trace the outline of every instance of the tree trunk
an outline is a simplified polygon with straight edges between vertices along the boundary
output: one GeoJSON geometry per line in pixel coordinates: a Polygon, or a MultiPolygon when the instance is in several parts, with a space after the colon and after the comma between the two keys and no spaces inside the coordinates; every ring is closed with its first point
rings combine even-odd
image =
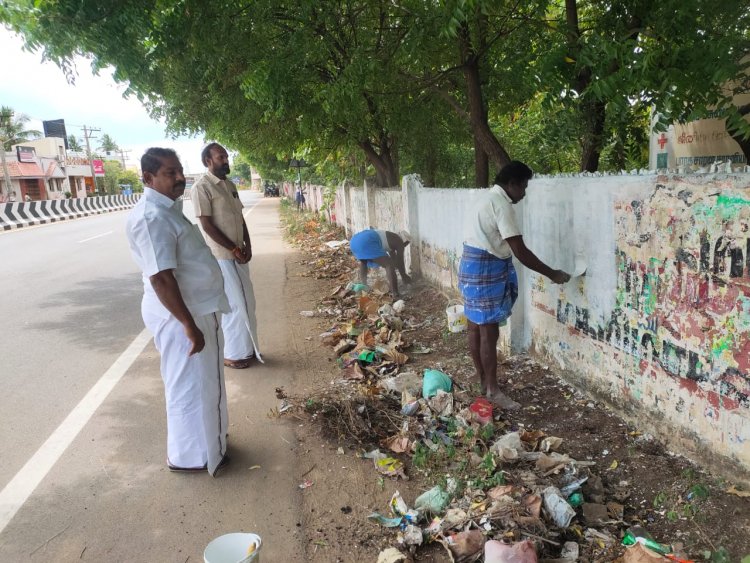
{"type": "MultiPolygon", "coordinates": [[[[461,26],[458,33],[464,77],[466,84],[469,109],[470,123],[475,143],[475,154],[477,147],[481,147],[488,160],[498,169],[511,161],[510,157],[489,126],[487,112],[484,101],[479,68],[479,59],[471,42],[471,36],[467,25],[465,21],[461,26]]],[[[476,181],[477,185],[486,184],[486,179],[477,177],[476,181]]]]}
{"type": "Polygon", "coordinates": [[[602,147],[606,112],[606,106],[604,102],[594,100],[583,103],[583,115],[585,119],[585,123],[580,170],[583,171],[594,172],[598,170],[602,147]]]}
{"type": "Polygon", "coordinates": [[[399,180],[399,173],[392,158],[390,146],[386,143],[381,142],[380,147],[380,155],[368,139],[357,143],[364,152],[366,157],[375,169],[376,175],[376,184],[380,187],[391,187],[398,186],[399,180]]]}
{"type": "MultiPolygon", "coordinates": [[[[589,99],[583,101],[580,107],[581,116],[585,124],[583,134],[580,170],[592,172],[597,171],[602,148],[606,111],[606,103],[595,99],[589,99]]],[[[576,0],[565,0],[568,43],[571,58],[578,59],[580,32],[576,0]]],[[[582,67],[576,76],[572,85],[581,96],[592,81],[591,69],[587,67],[582,67]]]]}
{"type": "Polygon", "coordinates": [[[492,164],[498,169],[510,162],[511,158],[493,133],[489,125],[483,99],[478,60],[472,58],[464,64],[463,69],[467,87],[467,96],[470,110],[471,126],[474,137],[485,153],[492,164]]]}
{"type": "MultiPolygon", "coordinates": [[[[742,133],[736,129],[731,128],[727,125],[726,126],[727,131],[730,135],[740,147],[745,157],[747,164],[750,164],[750,138],[744,137],[742,133]]],[[[745,116],[750,114],[750,104],[746,104],[746,105],[738,107],[738,111],[741,116],[745,116]]]]}
{"type": "Polygon", "coordinates": [[[476,137],[474,139],[474,152],[475,174],[475,186],[481,188],[490,186],[489,171],[489,160],[487,154],[479,143],[476,137]]]}

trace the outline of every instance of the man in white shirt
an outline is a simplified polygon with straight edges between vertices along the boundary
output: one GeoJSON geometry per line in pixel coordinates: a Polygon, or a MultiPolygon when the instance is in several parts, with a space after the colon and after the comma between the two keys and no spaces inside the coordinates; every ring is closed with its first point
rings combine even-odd
{"type": "Polygon", "coordinates": [[[144,183],[148,186],[128,217],[126,232],[133,257],[143,273],[144,293],[142,304],[142,315],[146,326],[153,333],[155,345],[161,356],[161,373],[165,388],[167,419],[167,465],[170,470],[180,472],[208,471],[213,477],[227,462],[226,441],[228,423],[226,394],[221,352],[223,341],[220,312],[228,310],[221,272],[197,226],[189,222],[182,213],[181,197],[185,189],[183,170],[175,151],[163,148],[149,148],[141,159],[144,183]]]}
{"type": "Polygon", "coordinates": [[[513,205],[522,200],[533,173],[529,167],[518,161],[513,161],[501,169],[495,179],[495,183],[472,213],[468,226],[459,271],[458,284],[465,301],[464,311],[468,321],[468,336],[470,353],[483,391],[489,400],[504,409],[513,410],[521,406],[500,391],[497,379],[497,343],[499,336],[499,326],[506,323],[518,294],[517,276],[512,261],[513,254],[525,266],[548,277],[555,283],[565,283],[570,279],[570,275],[561,270],[554,270],[540,260],[526,246],[516,220],[513,205]]]}

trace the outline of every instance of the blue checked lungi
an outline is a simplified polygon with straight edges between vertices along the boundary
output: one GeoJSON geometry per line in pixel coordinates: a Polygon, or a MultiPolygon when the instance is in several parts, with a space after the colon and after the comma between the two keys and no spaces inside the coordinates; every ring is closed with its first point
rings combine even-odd
{"type": "Polygon", "coordinates": [[[372,259],[389,256],[382,245],[380,237],[376,231],[372,229],[367,229],[353,235],[350,241],[350,248],[353,254],[358,260],[365,261],[369,268],[376,268],[380,266],[372,259]]]}
{"type": "Polygon", "coordinates": [[[460,262],[458,277],[458,287],[464,299],[464,313],[468,320],[476,324],[485,324],[500,323],[508,319],[518,295],[518,284],[517,275],[511,258],[501,259],[484,250],[464,244],[462,257],[460,262]]]}

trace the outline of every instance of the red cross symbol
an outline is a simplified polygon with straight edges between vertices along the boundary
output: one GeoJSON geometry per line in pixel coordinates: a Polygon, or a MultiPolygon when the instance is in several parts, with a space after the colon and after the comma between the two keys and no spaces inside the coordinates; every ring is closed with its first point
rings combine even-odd
{"type": "Polygon", "coordinates": [[[660,149],[662,149],[663,150],[668,140],[665,135],[666,134],[662,133],[660,138],[656,140],[658,141],[656,142],[660,145],[660,149]]]}

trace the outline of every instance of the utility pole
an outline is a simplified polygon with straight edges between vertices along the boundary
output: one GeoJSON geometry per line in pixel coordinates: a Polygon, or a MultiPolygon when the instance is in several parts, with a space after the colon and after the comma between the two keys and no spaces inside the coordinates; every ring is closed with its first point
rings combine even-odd
{"type": "MultiPolygon", "coordinates": [[[[5,145],[6,139],[4,135],[0,137],[0,159],[2,162],[4,177],[4,181],[6,188],[6,197],[10,196],[12,192],[12,185],[6,161],[6,156],[5,145]]],[[[10,125],[12,119],[13,113],[11,110],[10,112],[1,114],[0,119],[3,122],[2,125],[10,125]]],[[[4,131],[4,127],[0,127],[0,132],[4,131]]]]}
{"type": "Polygon", "coordinates": [[[92,138],[92,133],[101,131],[100,129],[88,127],[85,125],[82,126],[86,143],[86,147],[87,155],[89,162],[94,190],[98,195],[98,189],[96,183],[96,178],[93,164],[92,155],[90,147],[90,138],[92,138]]]}
{"type": "Polygon", "coordinates": [[[126,168],[126,162],[125,157],[129,158],[129,154],[132,150],[124,150],[120,148],[118,151],[120,155],[123,169],[124,171],[126,168]]]}

